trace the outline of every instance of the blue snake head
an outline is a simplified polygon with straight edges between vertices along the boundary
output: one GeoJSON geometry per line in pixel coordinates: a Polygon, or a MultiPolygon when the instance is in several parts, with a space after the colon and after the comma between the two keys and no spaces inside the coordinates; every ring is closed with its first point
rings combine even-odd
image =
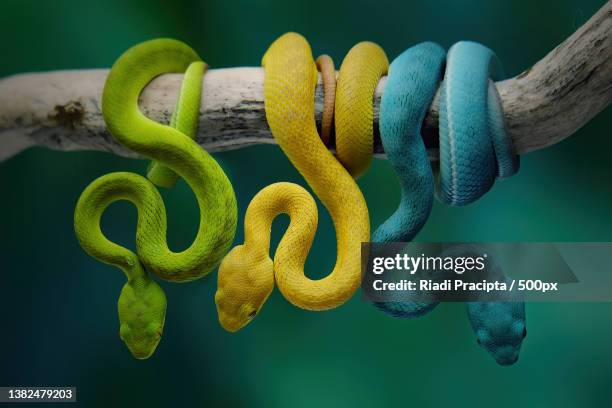
{"type": "Polygon", "coordinates": [[[118,308],[120,324],[120,336],[136,359],[145,359],[151,356],[159,343],[163,331],[166,309],[166,297],[160,286],[155,282],[147,278],[137,278],[124,285],[118,303],[118,308]]]}
{"type": "Polygon", "coordinates": [[[521,346],[523,341],[527,334],[525,316],[524,302],[467,302],[470,322],[476,334],[478,344],[489,352],[499,365],[513,365],[518,359],[521,346]]]}
{"type": "Polygon", "coordinates": [[[250,250],[246,245],[239,245],[230,251],[219,267],[217,291],[215,297],[219,321],[224,329],[231,332],[237,331],[249,323],[258,313],[272,291],[274,286],[274,277],[273,262],[267,253],[262,253],[250,250]]]}

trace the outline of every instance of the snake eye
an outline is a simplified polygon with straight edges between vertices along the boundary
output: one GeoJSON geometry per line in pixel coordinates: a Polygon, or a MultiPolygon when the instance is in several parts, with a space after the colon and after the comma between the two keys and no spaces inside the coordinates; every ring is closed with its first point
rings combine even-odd
{"type": "Polygon", "coordinates": [[[523,338],[525,338],[527,334],[527,331],[526,326],[523,331],[523,335],[522,333],[523,338]]]}
{"type": "Polygon", "coordinates": [[[482,343],[481,340],[479,339],[481,338],[477,338],[476,340],[478,345],[480,345],[481,347],[482,343]]]}
{"type": "Polygon", "coordinates": [[[255,310],[251,311],[248,315],[248,318],[251,319],[252,319],[256,316],[257,312],[257,310],[255,310]]]}

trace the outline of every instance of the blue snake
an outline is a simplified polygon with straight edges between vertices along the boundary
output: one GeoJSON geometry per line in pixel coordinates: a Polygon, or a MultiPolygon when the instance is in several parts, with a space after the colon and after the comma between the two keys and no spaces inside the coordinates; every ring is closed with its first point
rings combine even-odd
{"type": "MultiPolygon", "coordinates": [[[[477,200],[491,188],[496,178],[509,177],[518,171],[519,161],[505,132],[501,102],[493,80],[501,74],[501,68],[493,52],[481,44],[465,41],[454,44],[447,53],[438,45],[429,41],[410,48],[397,57],[390,66],[385,92],[381,101],[380,114],[380,134],[387,157],[397,175],[401,189],[401,199],[397,210],[373,232],[372,242],[410,242],[424,225],[431,211],[434,194],[443,202],[453,206],[465,205],[477,200]],[[440,158],[439,189],[435,188],[434,176],[421,134],[422,123],[436,92],[440,84],[440,108],[439,131],[440,158]]],[[[478,343],[490,353],[500,365],[509,365],[517,361],[523,339],[526,334],[524,302],[467,302],[467,312],[478,343]]],[[[394,302],[374,302],[375,306],[393,317],[412,318],[423,316],[435,308],[439,302],[394,302]]]]}

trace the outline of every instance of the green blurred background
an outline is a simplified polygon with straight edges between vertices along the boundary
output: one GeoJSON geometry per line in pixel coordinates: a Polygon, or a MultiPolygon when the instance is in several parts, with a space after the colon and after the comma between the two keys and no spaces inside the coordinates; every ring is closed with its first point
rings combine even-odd
{"type": "MultiPolygon", "coordinates": [[[[124,278],[120,271],[89,258],[79,247],[72,231],[73,208],[82,189],[95,178],[111,171],[143,172],[147,163],[98,152],[61,153],[35,147],[0,164],[1,208],[0,243],[0,304],[2,324],[0,343],[0,385],[77,385],[79,402],[94,406],[170,406],[175,400],[186,406],[373,406],[377,405],[537,407],[612,406],[611,304],[527,304],[528,334],[517,365],[501,368],[477,345],[462,304],[444,304],[422,320],[398,321],[381,314],[357,295],[343,307],[319,314],[294,308],[275,292],[253,324],[236,334],[225,333],[218,324],[213,298],[217,274],[188,285],[162,283],[169,301],[165,332],[156,354],[147,361],[134,360],[119,338],[116,303],[124,278]]],[[[605,2],[560,0],[464,1],[338,1],[312,0],[304,3],[271,0],[230,2],[218,0],[144,1],[2,0],[0,18],[0,76],[29,71],[109,67],[121,52],[141,41],[160,36],[174,37],[191,44],[212,67],[255,66],[274,38],[291,29],[306,35],[315,53],[328,52],[338,64],[353,44],[364,39],[378,42],[392,59],[408,46],[424,40],[434,40],[446,47],[461,39],[477,40],[495,49],[510,77],[532,65],[588,19],[605,2]]],[[[519,175],[499,184],[480,201],[463,209],[436,204],[429,221],[417,239],[427,241],[612,241],[612,163],[610,159],[612,112],[609,107],[571,138],[555,146],[523,157],[519,175]]],[[[239,202],[240,224],[247,204],[258,190],[274,181],[303,181],[277,146],[260,146],[215,155],[233,182],[239,202]]],[[[378,159],[359,183],[366,197],[374,228],[392,213],[400,196],[390,164],[378,159]]],[[[169,241],[173,249],[185,248],[193,240],[199,215],[192,192],[182,181],[175,189],[163,193],[169,215],[169,241]]],[[[322,207],[317,237],[307,265],[309,277],[325,276],[335,262],[335,235],[327,214],[322,207]]],[[[133,247],[136,209],[126,203],[116,203],[104,214],[103,229],[114,241],[133,247]]],[[[288,221],[283,218],[274,224],[276,243],[288,221]]],[[[242,227],[235,240],[242,243],[242,227]]]]}

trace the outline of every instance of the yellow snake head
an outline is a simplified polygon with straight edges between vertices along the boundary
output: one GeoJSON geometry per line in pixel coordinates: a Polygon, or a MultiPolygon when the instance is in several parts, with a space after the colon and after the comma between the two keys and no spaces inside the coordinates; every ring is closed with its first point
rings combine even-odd
{"type": "Polygon", "coordinates": [[[219,321],[223,328],[231,332],[237,331],[249,323],[257,314],[274,288],[273,262],[266,253],[261,253],[250,250],[246,245],[240,245],[232,249],[224,259],[219,267],[217,291],[215,297],[219,321]]]}
{"type": "Polygon", "coordinates": [[[136,359],[145,359],[151,356],[155,350],[161,338],[165,319],[166,305],[166,300],[164,292],[158,284],[148,279],[134,279],[124,285],[118,303],[118,309],[120,324],[120,330],[119,335],[136,359]]]}

